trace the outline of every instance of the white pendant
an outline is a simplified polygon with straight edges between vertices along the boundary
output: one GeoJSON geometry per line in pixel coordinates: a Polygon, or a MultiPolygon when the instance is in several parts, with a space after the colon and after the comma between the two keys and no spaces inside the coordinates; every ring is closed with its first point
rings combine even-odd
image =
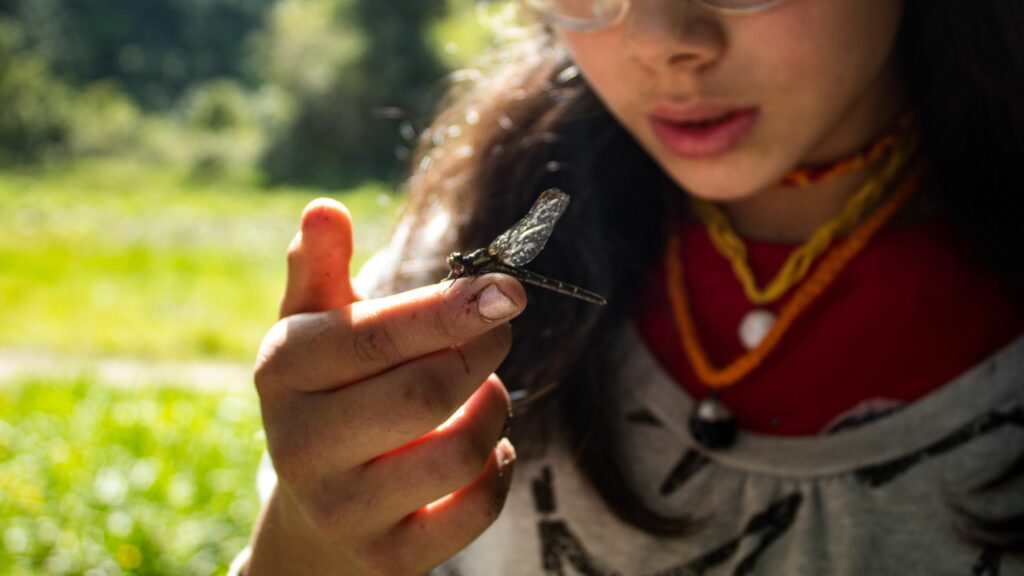
{"type": "Polygon", "coordinates": [[[758,346],[765,338],[771,330],[777,320],[777,316],[773,312],[763,309],[754,309],[747,313],[742,320],[739,327],[739,338],[744,347],[748,350],[752,350],[758,346]]]}

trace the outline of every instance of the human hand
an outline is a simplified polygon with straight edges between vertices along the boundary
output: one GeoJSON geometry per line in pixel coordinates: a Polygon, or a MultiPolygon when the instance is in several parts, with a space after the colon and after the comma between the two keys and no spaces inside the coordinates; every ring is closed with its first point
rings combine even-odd
{"type": "Polygon", "coordinates": [[[507,322],[526,307],[525,291],[512,277],[494,274],[435,285],[376,300],[363,299],[352,285],[348,271],[352,248],[351,219],[342,204],[317,199],[303,211],[301,231],[289,248],[289,276],[279,321],[265,337],[258,356],[255,374],[269,450],[279,481],[257,524],[247,574],[422,574],[449,558],[476,538],[498,515],[508,489],[515,452],[503,435],[510,408],[508,393],[493,372],[509,352],[511,332],[507,322]]]}

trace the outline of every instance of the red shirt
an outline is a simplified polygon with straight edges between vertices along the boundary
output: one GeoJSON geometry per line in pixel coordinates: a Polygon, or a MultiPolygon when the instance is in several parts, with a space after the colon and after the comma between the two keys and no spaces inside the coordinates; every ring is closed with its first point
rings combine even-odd
{"type": "MultiPolygon", "coordinates": [[[[885,228],[837,277],[831,286],[801,314],[764,362],[743,380],[722,390],[720,397],[733,411],[742,429],[781,435],[816,434],[857,413],[885,410],[916,400],[959,375],[1024,332],[1024,309],[1009,289],[972,251],[965,236],[948,221],[935,219],[929,222],[885,228]]],[[[715,367],[723,367],[746,351],[737,334],[742,317],[752,308],[727,260],[716,250],[702,224],[680,222],[681,246],[689,303],[704,351],[715,367]]],[[[656,267],[634,317],[643,338],[661,364],[691,396],[702,398],[710,392],[696,377],[684,353],[668,299],[663,265],[656,267]]],[[[760,285],[773,278],[794,246],[747,240],[748,260],[760,285]]],[[[767,308],[777,313],[799,285],[767,308]]]]}

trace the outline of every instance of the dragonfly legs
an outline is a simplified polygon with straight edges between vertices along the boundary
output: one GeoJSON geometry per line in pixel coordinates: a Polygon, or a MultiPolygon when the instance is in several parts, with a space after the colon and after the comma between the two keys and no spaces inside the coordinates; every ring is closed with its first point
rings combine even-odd
{"type": "Polygon", "coordinates": [[[446,286],[442,292],[443,293],[447,293],[447,292],[454,284],[455,280],[458,278],[454,278],[453,275],[449,274],[450,275],[440,281],[442,283],[451,280],[447,287],[446,286]]]}
{"type": "Polygon", "coordinates": [[[439,282],[445,282],[450,280],[452,282],[442,291],[445,293],[453,286],[455,281],[468,276],[471,284],[475,282],[479,276],[479,274],[465,275],[456,275],[454,271],[445,278],[439,282]]]}

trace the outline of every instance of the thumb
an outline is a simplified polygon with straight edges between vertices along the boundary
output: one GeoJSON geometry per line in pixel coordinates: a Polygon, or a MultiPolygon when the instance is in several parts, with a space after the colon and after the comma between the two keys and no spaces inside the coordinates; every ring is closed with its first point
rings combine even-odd
{"type": "Polygon", "coordinates": [[[345,205],[334,200],[321,198],[312,201],[305,207],[301,219],[301,229],[292,241],[288,250],[288,274],[286,290],[280,308],[281,317],[306,312],[323,311],[345,306],[363,298],[352,285],[349,269],[353,248],[352,219],[345,205]]]}

